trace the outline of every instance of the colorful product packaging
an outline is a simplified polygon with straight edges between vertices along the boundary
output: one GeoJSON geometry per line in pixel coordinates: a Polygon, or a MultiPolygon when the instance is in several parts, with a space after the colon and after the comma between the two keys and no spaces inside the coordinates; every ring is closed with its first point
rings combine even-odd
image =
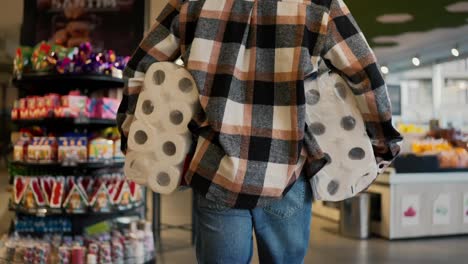
{"type": "Polygon", "coordinates": [[[87,153],[88,155],[87,146],[87,137],[58,137],[58,161],[61,163],[82,163],[87,161],[87,153]]]}
{"type": "Polygon", "coordinates": [[[114,143],[112,140],[108,140],[104,138],[95,138],[89,142],[89,148],[88,157],[90,162],[106,162],[111,161],[113,160],[114,150],[114,143]]]}
{"type": "Polygon", "coordinates": [[[34,137],[32,141],[28,146],[27,151],[27,161],[34,163],[46,163],[55,162],[57,158],[57,142],[56,138],[52,137],[34,137]]]}
{"type": "Polygon", "coordinates": [[[30,140],[28,139],[30,138],[21,138],[15,143],[13,153],[13,160],[16,161],[24,161],[26,160],[28,145],[30,140]]]}

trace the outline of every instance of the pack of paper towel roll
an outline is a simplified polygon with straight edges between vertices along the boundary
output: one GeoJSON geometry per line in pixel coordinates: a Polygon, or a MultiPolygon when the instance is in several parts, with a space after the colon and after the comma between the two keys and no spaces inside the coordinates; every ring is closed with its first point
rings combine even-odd
{"type": "Polygon", "coordinates": [[[198,90],[191,74],[184,68],[169,62],[160,62],[152,65],[148,70],[145,76],[143,89],[139,96],[135,113],[135,119],[131,125],[128,137],[128,151],[126,156],[124,169],[126,177],[142,185],[147,185],[155,192],[163,194],[169,194],[177,190],[182,182],[184,163],[192,145],[192,136],[188,128],[189,123],[200,108],[198,90]]]}

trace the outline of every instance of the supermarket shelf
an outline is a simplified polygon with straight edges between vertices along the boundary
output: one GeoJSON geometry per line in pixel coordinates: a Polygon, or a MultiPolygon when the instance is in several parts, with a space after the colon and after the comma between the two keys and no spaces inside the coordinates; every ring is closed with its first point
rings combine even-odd
{"type": "Polygon", "coordinates": [[[61,127],[65,127],[69,130],[69,126],[77,126],[94,127],[103,128],[111,126],[116,126],[116,120],[112,119],[100,119],[78,118],[43,118],[39,119],[23,119],[13,120],[14,124],[22,128],[36,126],[57,127],[58,122],[61,127]]]}
{"type": "Polygon", "coordinates": [[[80,163],[73,165],[69,165],[58,163],[32,163],[16,161],[12,161],[11,164],[17,166],[21,166],[30,168],[41,169],[62,169],[66,168],[75,169],[90,169],[113,168],[117,168],[125,166],[123,161],[98,162],[94,162],[80,163]]]}
{"type": "Polygon", "coordinates": [[[67,212],[63,209],[40,208],[36,209],[29,209],[13,206],[10,202],[9,206],[9,210],[17,213],[17,214],[33,216],[41,217],[52,216],[58,216],[81,217],[98,216],[105,217],[107,216],[112,217],[116,217],[124,215],[128,215],[128,214],[144,208],[144,204],[143,204],[126,209],[122,210],[116,209],[112,211],[108,212],[94,212],[90,210],[82,213],[71,213],[67,212]]]}
{"type": "Polygon", "coordinates": [[[73,89],[88,90],[88,91],[115,88],[120,88],[124,86],[124,82],[122,79],[113,77],[108,75],[98,74],[62,74],[40,73],[29,73],[13,79],[13,83],[16,87],[30,91],[34,93],[66,92],[73,89]]]}

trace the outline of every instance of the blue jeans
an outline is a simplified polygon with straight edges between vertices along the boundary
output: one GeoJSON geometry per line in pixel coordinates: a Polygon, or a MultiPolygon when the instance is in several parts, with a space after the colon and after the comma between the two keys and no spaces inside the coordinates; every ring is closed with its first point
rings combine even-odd
{"type": "Polygon", "coordinates": [[[283,199],[275,202],[263,208],[257,208],[252,210],[234,209],[228,208],[208,200],[195,192],[195,227],[195,239],[197,259],[199,264],[241,264],[250,263],[253,252],[253,230],[256,237],[260,262],[270,264],[281,263],[294,264],[303,263],[308,248],[310,231],[312,194],[310,184],[301,176],[283,199]]]}

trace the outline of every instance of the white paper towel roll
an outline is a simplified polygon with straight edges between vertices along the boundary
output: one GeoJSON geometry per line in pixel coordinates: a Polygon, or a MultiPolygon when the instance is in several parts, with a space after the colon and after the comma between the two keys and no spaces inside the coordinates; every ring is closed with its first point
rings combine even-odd
{"type": "Polygon", "coordinates": [[[188,153],[190,149],[191,143],[191,137],[187,134],[182,135],[178,135],[173,133],[163,133],[165,134],[158,135],[156,148],[155,153],[157,159],[162,163],[169,165],[177,165],[182,164],[185,160],[188,153]]]}
{"type": "Polygon", "coordinates": [[[181,182],[182,177],[182,173],[181,169],[172,166],[168,166],[163,163],[157,163],[156,165],[157,169],[148,177],[148,185],[154,192],[162,194],[170,194],[177,190],[181,182]]]}
{"type": "Polygon", "coordinates": [[[159,119],[161,123],[162,128],[166,130],[167,132],[171,132],[179,134],[188,132],[188,127],[187,127],[197,110],[198,109],[194,107],[185,102],[172,102],[164,105],[160,109],[160,115],[159,119]]]}
{"type": "Polygon", "coordinates": [[[156,139],[156,133],[154,128],[140,120],[135,120],[130,127],[130,130],[128,138],[128,147],[133,151],[142,152],[144,153],[153,152],[155,149],[157,137],[156,139]]]}
{"type": "Polygon", "coordinates": [[[155,171],[156,167],[155,166],[157,161],[153,153],[144,153],[132,151],[126,154],[125,161],[124,172],[126,177],[131,180],[141,185],[146,185],[148,176],[155,171]]]}
{"type": "Polygon", "coordinates": [[[154,127],[158,127],[160,123],[160,108],[163,107],[158,98],[158,95],[152,92],[148,91],[144,91],[139,95],[135,113],[137,119],[149,124],[154,127]]]}

